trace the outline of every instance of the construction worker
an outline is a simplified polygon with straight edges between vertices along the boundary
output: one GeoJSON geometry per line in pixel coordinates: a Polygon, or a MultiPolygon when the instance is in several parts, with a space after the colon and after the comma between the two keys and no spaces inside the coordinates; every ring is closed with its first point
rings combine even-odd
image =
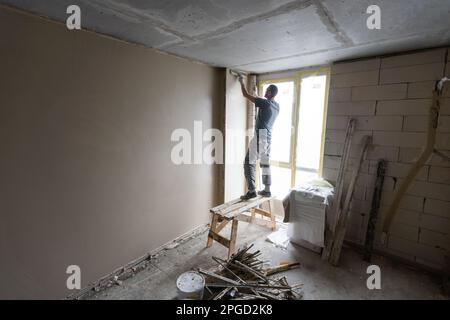
{"type": "Polygon", "coordinates": [[[241,196],[241,200],[248,200],[257,197],[255,182],[256,160],[260,159],[260,166],[262,173],[262,181],[265,187],[264,189],[258,192],[260,196],[271,197],[270,187],[271,183],[270,158],[271,136],[272,127],[279,113],[280,108],[278,103],[273,100],[278,92],[278,88],[272,84],[268,87],[263,98],[253,96],[249,94],[245,87],[242,76],[239,79],[243,96],[253,103],[254,103],[258,111],[255,126],[255,132],[254,136],[251,140],[246,155],[244,165],[244,170],[245,178],[247,183],[248,191],[245,195],[241,196]]]}

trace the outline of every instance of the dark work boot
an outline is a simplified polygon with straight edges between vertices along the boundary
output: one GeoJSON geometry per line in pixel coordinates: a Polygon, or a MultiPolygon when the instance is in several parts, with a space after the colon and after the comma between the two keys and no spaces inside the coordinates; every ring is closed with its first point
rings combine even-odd
{"type": "Polygon", "coordinates": [[[248,191],[245,195],[241,196],[240,199],[245,201],[250,199],[258,197],[257,196],[257,195],[255,191],[248,191]]]}
{"type": "Polygon", "coordinates": [[[271,192],[269,191],[262,190],[258,192],[258,195],[265,197],[271,197],[271,192]]]}

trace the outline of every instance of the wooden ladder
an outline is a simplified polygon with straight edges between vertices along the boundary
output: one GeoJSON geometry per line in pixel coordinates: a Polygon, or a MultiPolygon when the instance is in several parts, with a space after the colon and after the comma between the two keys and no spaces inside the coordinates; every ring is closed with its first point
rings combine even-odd
{"type": "Polygon", "coordinates": [[[228,249],[228,259],[236,251],[236,242],[238,226],[239,221],[256,224],[276,230],[276,225],[275,216],[272,211],[271,203],[272,197],[264,197],[258,196],[258,197],[245,201],[240,199],[236,199],[210,209],[212,215],[212,219],[208,236],[207,247],[211,247],[214,241],[216,241],[224,246],[228,249]],[[228,239],[218,233],[230,222],[232,222],[230,238],[228,239]],[[259,208],[259,206],[266,202],[268,202],[269,211],[259,208]],[[261,215],[261,218],[257,218],[256,214],[261,215]],[[271,220],[264,219],[264,217],[268,218],[271,220]],[[251,213],[249,215],[244,213],[251,213]]]}

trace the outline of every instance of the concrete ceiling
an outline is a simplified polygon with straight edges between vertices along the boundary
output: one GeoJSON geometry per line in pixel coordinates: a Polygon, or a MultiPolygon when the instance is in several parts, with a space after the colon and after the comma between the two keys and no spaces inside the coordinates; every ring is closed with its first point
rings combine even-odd
{"type": "Polygon", "coordinates": [[[66,9],[68,5],[77,4],[81,7],[83,28],[212,65],[237,69],[249,72],[262,73],[326,64],[335,61],[430,47],[450,45],[450,0],[248,0],[0,0],[1,3],[20,8],[61,21],[67,18],[66,9]],[[367,7],[374,4],[381,7],[381,30],[370,30],[366,27],[367,7]]]}

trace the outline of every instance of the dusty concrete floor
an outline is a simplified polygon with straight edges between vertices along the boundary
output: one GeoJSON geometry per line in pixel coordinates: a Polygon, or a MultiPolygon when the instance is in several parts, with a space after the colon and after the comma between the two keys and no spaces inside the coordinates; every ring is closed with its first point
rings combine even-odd
{"type": "MultiPolygon", "coordinates": [[[[240,223],[238,237],[238,246],[248,243],[254,243],[256,248],[263,252],[263,259],[269,260],[275,265],[282,261],[298,261],[302,264],[300,268],[284,272],[290,284],[303,283],[304,299],[447,299],[441,293],[439,278],[404,265],[399,264],[379,256],[374,256],[371,263],[381,266],[381,290],[368,290],[366,286],[367,275],[366,270],[369,264],[363,261],[358,253],[350,248],[345,248],[339,267],[333,267],[320,259],[319,255],[301,247],[290,244],[285,251],[264,240],[270,231],[259,226],[240,223]]],[[[206,268],[216,265],[210,256],[226,257],[226,249],[217,243],[210,248],[205,248],[207,234],[204,232],[172,249],[163,251],[153,260],[147,268],[124,281],[120,286],[116,285],[89,297],[88,299],[177,299],[176,279],[182,273],[197,267],[206,268]]],[[[223,233],[230,231],[224,228],[223,233]]]]}

